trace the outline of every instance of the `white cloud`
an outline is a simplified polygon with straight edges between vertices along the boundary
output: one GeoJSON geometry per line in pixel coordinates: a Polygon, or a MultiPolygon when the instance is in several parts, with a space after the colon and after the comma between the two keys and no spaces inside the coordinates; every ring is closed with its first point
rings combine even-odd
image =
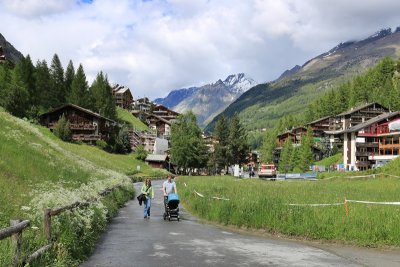
{"type": "Polygon", "coordinates": [[[400,8],[400,1],[391,0],[373,1],[339,0],[335,1],[319,0],[251,0],[247,1],[237,0],[156,0],[150,1],[128,0],[94,0],[91,4],[86,1],[69,0],[0,0],[0,17],[1,33],[19,50],[25,55],[29,53],[34,60],[45,59],[50,62],[53,54],[57,53],[65,66],[71,58],[76,67],[82,62],[88,78],[92,78],[101,70],[108,74],[109,80],[129,86],[135,96],[148,96],[152,98],[164,96],[171,90],[186,86],[197,85],[223,78],[232,73],[245,72],[258,81],[267,81],[275,78],[285,70],[331,48],[340,42],[365,37],[381,28],[400,25],[397,13],[400,8]]]}

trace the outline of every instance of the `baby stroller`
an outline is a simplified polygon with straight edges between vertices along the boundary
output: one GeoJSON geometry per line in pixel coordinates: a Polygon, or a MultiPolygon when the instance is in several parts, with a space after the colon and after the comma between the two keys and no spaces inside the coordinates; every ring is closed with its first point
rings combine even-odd
{"type": "Polygon", "coordinates": [[[165,211],[163,217],[165,221],[168,217],[169,222],[171,219],[172,218],[176,218],[178,222],[180,220],[179,213],[179,197],[177,194],[171,193],[170,193],[167,198],[167,201],[165,201],[165,211]]]}

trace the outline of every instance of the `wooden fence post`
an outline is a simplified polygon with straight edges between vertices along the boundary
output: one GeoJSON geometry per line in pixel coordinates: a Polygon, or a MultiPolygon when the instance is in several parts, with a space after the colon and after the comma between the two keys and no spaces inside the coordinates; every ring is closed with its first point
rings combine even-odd
{"type": "MultiPolygon", "coordinates": [[[[22,229],[21,231],[17,233],[12,236],[13,243],[15,246],[15,250],[13,260],[13,266],[17,267],[20,266],[21,266],[21,253],[22,235],[22,229]]],[[[19,219],[17,220],[10,220],[10,226],[15,226],[21,222],[21,220],[19,219]]]]}
{"type": "Polygon", "coordinates": [[[51,209],[47,208],[45,209],[44,210],[44,232],[46,237],[49,242],[51,242],[51,209]]]}

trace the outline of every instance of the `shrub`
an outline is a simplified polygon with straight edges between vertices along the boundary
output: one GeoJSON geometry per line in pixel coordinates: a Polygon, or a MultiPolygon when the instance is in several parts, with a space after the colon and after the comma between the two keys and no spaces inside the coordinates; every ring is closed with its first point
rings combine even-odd
{"type": "Polygon", "coordinates": [[[138,145],[136,148],[135,155],[136,153],[136,159],[144,161],[146,158],[148,154],[148,153],[145,149],[143,145],[138,145]]]}
{"type": "Polygon", "coordinates": [[[70,129],[70,125],[69,121],[67,121],[64,115],[65,114],[63,114],[58,121],[54,129],[54,134],[62,140],[65,141],[71,141],[72,137],[71,131],[70,129]]]}
{"type": "Polygon", "coordinates": [[[102,140],[97,140],[96,142],[96,146],[104,150],[106,149],[108,145],[106,141],[102,140]]]}

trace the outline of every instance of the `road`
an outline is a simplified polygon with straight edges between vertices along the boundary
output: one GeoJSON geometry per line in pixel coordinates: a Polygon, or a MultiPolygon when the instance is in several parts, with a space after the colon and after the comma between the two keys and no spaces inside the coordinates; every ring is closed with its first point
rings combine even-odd
{"type": "MultiPolygon", "coordinates": [[[[400,260],[398,256],[390,254],[380,258],[373,253],[369,255],[363,251],[356,251],[352,253],[347,250],[340,251],[343,247],[335,249],[323,249],[300,242],[246,235],[231,231],[200,222],[181,208],[181,221],[164,221],[162,216],[163,212],[161,181],[153,181],[155,192],[155,198],[152,203],[151,214],[151,220],[143,219],[143,206],[139,206],[138,201],[130,201],[111,222],[107,231],[100,239],[91,257],[79,266],[84,267],[108,267],[113,266],[117,267],[186,266],[363,266],[367,265],[374,266],[399,266],[400,260]]],[[[138,193],[142,183],[136,183],[135,187],[138,193]]]]}

